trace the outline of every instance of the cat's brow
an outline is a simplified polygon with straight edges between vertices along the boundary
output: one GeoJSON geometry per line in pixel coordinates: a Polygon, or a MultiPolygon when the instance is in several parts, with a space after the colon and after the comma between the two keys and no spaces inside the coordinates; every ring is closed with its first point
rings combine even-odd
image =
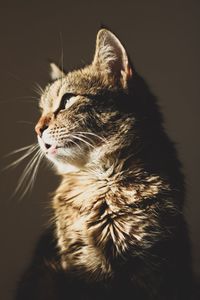
{"type": "Polygon", "coordinates": [[[68,92],[64,93],[64,94],[61,98],[61,102],[63,98],[66,97],[70,96],[71,97],[76,97],[78,96],[87,98],[97,100],[104,99],[102,100],[107,99],[112,97],[113,98],[114,98],[120,95],[118,94],[120,93],[114,94],[116,93],[105,91],[107,92],[96,93],[98,94],[82,93],[68,92]]]}
{"type": "MultiPolygon", "coordinates": [[[[105,100],[111,98],[118,98],[121,94],[122,96],[122,92],[118,91],[119,92],[109,91],[101,91],[100,93],[92,94],[87,93],[85,94],[80,95],[80,94],[78,95],[85,97],[90,98],[88,99],[101,100],[105,100]]],[[[124,92],[123,95],[125,95],[124,92]]]]}

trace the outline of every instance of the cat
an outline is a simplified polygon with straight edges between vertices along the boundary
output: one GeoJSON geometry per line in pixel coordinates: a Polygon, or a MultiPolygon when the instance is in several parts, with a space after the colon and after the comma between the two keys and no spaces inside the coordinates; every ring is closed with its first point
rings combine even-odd
{"type": "Polygon", "coordinates": [[[184,194],[184,179],[174,145],[163,130],[163,121],[155,98],[140,75],[136,71],[123,45],[115,35],[107,29],[103,28],[97,33],[95,54],[92,63],[81,69],[66,73],[55,64],[51,62],[51,72],[52,82],[48,84],[40,100],[41,116],[35,128],[41,150],[54,165],[56,173],[61,176],[61,182],[54,194],[52,204],[54,215],[54,222],[41,238],[35,252],[31,265],[24,274],[17,289],[16,300],[60,300],[64,299],[87,300],[94,299],[175,300],[191,299],[192,278],[190,245],[186,223],[183,216],[184,194]]]}

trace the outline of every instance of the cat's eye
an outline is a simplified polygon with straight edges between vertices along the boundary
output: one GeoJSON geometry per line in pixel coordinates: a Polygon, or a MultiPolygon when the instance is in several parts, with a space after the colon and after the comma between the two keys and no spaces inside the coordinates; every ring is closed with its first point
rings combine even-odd
{"type": "Polygon", "coordinates": [[[65,107],[67,103],[70,99],[71,98],[76,95],[72,94],[74,93],[66,93],[62,96],[59,109],[61,110],[66,108],[65,107]]]}

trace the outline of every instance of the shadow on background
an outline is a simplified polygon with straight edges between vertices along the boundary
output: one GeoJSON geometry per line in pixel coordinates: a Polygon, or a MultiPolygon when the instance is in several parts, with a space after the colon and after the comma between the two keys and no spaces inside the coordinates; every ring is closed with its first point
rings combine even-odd
{"type": "MultiPolygon", "coordinates": [[[[1,8],[0,17],[0,34],[1,38],[0,55],[0,80],[1,84],[0,107],[1,144],[0,151],[1,157],[11,151],[35,142],[34,124],[39,116],[37,94],[33,91],[36,81],[43,87],[49,81],[47,59],[54,59],[58,64],[61,60],[62,47],[64,54],[64,65],[67,71],[81,66],[91,61],[93,54],[96,33],[101,23],[105,24],[116,33],[125,45],[138,71],[146,80],[154,94],[158,97],[166,122],[166,129],[172,139],[176,142],[180,157],[183,162],[187,185],[187,197],[186,214],[189,225],[193,247],[194,265],[196,272],[200,272],[200,256],[199,213],[200,209],[199,196],[199,112],[199,62],[200,44],[199,39],[200,17],[200,1],[143,1],[123,1],[118,4],[114,1],[98,1],[72,1],[48,1],[38,2],[18,1],[7,7],[1,8]]],[[[49,193],[56,187],[58,178],[54,176],[51,170],[42,165],[38,174],[33,191],[20,202],[19,195],[11,197],[28,159],[17,168],[1,173],[0,232],[1,239],[0,272],[0,299],[11,300],[18,278],[30,259],[36,241],[42,230],[48,222],[50,212],[49,208],[51,204],[49,193]]],[[[3,158],[1,162],[2,167],[11,162],[13,158],[3,158]]]]}

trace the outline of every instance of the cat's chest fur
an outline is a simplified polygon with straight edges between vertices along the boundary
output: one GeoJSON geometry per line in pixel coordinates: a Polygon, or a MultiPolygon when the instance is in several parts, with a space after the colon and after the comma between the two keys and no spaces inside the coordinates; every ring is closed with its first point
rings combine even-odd
{"type": "Polygon", "coordinates": [[[66,176],[56,193],[53,204],[55,210],[58,245],[60,250],[62,267],[67,270],[73,269],[91,274],[99,279],[107,277],[112,277],[113,269],[113,261],[124,256],[129,252],[131,247],[143,246],[148,247],[150,233],[147,228],[152,225],[157,226],[158,220],[150,216],[154,213],[152,209],[144,210],[139,207],[139,203],[159,193],[161,183],[158,177],[147,177],[142,184],[137,184],[133,181],[128,183],[123,179],[133,176],[133,172],[129,171],[117,170],[117,168],[111,167],[105,172],[100,172],[96,170],[66,176]]]}

